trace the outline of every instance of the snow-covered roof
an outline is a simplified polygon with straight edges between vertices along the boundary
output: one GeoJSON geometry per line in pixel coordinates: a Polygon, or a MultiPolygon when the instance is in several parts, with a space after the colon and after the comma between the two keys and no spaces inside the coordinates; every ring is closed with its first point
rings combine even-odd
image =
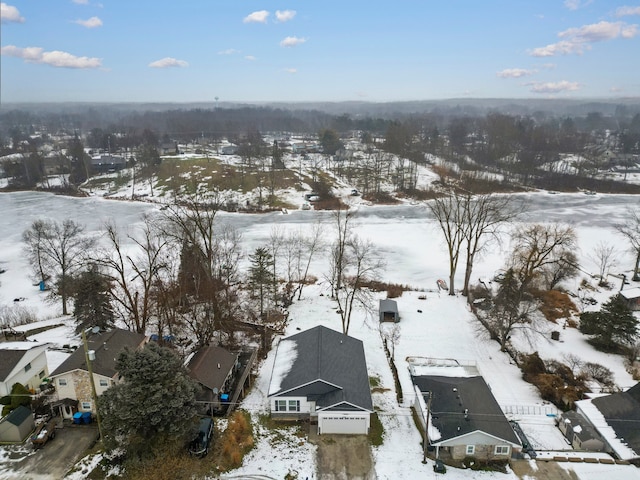
{"type": "Polygon", "coordinates": [[[633,288],[624,289],[619,292],[621,296],[628,300],[639,298],[640,298],[640,287],[631,287],[633,288]]]}
{"type": "Polygon", "coordinates": [[[639,455],[622,440],[617,435],[614,429],[607,422],[604,416],[597,407],[593,404],[592,400],[581,400],[576,402],[576,407],[591,423],[614,451],[619,458],[626,460],[637,458],[639,455]]]}

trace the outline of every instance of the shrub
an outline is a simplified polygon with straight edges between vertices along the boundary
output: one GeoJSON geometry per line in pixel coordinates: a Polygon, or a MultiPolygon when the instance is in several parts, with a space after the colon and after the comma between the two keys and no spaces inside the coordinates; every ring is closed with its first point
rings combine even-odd
{"type": "Polygon", "coordinates": [[[613,377],[613,372],[608,368],[602,365],[596,363],[590,362],[586,362],[582,369],[583,373],[589,377],[605,386],[611,386],[614,384],[613,377]]]}
{"type": "Polygon", "coordinates": [[[555,323],[558,319],[565,318],[569,318],[573,315],[578,313],[578,309],[567,293],[557,290],[548,290],[544,291],[538,290],[533,292],[533,295],[541,301],[540,310],[546,319],[555,323]]]}

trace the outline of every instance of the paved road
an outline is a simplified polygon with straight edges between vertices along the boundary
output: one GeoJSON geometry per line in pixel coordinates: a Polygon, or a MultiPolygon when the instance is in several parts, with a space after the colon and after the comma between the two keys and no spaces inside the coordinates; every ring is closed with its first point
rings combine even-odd
{"type": "Polygon", "coordinates": [[[3,466],[8,470],[2,470],[2,479],[39,480],[52,480],[61,479],[84,454],[97,437],[97,427],[92,425],[74,426],[70,425],[57,430],[55,438],[51,440],[40,449],[35,451],[31,451],[21,460],[13,459],[10,463],[3,466]]]}

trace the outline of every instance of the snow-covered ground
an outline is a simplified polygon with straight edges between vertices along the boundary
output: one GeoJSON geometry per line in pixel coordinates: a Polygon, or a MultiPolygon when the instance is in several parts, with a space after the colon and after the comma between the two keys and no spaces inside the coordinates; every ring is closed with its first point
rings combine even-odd
{"type": "MultiPolygon", "coordinates": [[[[566,450],[567,445],[548,413],[555,409],[540,399],[535,388],[523,381],[517,367],[481,332],[463,297],[451,297],[436,290],[436,279],[447,278],[448,262],[441,235],[423,205],[406,205],[398,207],[372,207],[360,204],[354,223],[355,233],[371,240],[386,263],[384,280],[412,286],[417,290],[398,297],[400,338],[394,352],[403,392],[402,404],[397,402],[391,373],[382,346],[379,324],[361,311],[355,312],[349,334],[364,341],[369,375],[379,378],[384,391],[373,393],[373,400],[385,430],[384,445],[374,448],[375,471],[379,479],[437,478],[431,462],[423,466],[421,440],[409,410],[414,398],[408,369],[410,357],[452,358],[475,365],[489,384],[499,404],[517,420],[537,450],[566,450]]],[[[86,225],[87,232],[98,235],[103,223],[110,218],[133,233],[143,213],[160,213],[157,205],[91,198],[70,198],[32,192],[0,193],[0,268],[7,271],[0,275],[0,308],[26,308],[48,324],[63,325],[30,338],[59,346],[80,343],[73,336],[73,322],[60,316],[59,303],[49,303],[30,279],[28,266],[22,255],[21,234],[34,219],[43,217],[58,220],[71,218],[86,225]]],[[[625,206],[638,201],[632,196],[551,195],[536,193],[522,196],[530,206],[526,219],[530,221],[564,221],[575,226],[581,248],[578,254],[583,269],[588,272],[596,270],[590,253],[599,240],[612,242],[619,247],[619,271],[628,272],[632,262],[625,245],[611,227],[621,220],[625,206]]],[[[280,479],[292,471],[298,472],[300,478],[315,478],[315,447],[305,442],[286,442],[275,448],[266,431],[262,433],[241,468],[228,474],[228,478],[242,478],[258,474],[280,479]]],[[[266,244],[274,224],[286,229],[308,229],[317,221],[327,221],[326,238],[331,239],[330,212],[296,211],[288,214],[274,213],[262,215],[220,214],[220,220],[236,226],[242,233],[245,251],[249,253],[258,246],[266,244]]],[[[316,285],[305,287],[302,300],[291,305],[287,335],[321,324],[340,331],[340,318],[327,293],[328,284],[323,280],[328,266],[325,258],[317,258],[310,272],[320,279],[316,285]]],[[[596,352],[577,330],[560,328],[562,341],[556,342],[544,335],[529,347],[543,358],[562,360],[568,352],[585,360],[601,363],[613,371],[615,384],[625,388],[634,384],[620,357],[596,352]]],[[[266,397],[274,356],[273,350],[260,367],[260,375],[242,406],[256,416],[267,411],[266,397]]],[[[635,467],[567,464],[582,480],[605,478],[609,480],[640,478],[640,473],[635,467]]],[[[474,278],[490,279],[502,266],[509,245],[507,240],[502,244],[495,244],[477,263],[474,278]]],[[[448,468],[446,479],[516,479],[517,475],[467,471],[448,468]]],[[[48,356],[50,372],[65,359],[65,353],[53,350],[48,356]]],[[[616,291],[601,290],[592,294],[603,302],[616,291]]],[[[585,276],[581,274],[575,285],[585,276]]]]}

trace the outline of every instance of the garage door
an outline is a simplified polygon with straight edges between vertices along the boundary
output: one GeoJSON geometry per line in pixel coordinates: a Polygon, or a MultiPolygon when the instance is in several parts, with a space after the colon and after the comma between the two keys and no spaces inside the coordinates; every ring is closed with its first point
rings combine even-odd
{"type": "Polygon", "coordinates": [[[367,434],[367,416],[345,416],[335,415],[333,416],[320,416],[318,420],[319,432],[321,434],[367,434]]]}

